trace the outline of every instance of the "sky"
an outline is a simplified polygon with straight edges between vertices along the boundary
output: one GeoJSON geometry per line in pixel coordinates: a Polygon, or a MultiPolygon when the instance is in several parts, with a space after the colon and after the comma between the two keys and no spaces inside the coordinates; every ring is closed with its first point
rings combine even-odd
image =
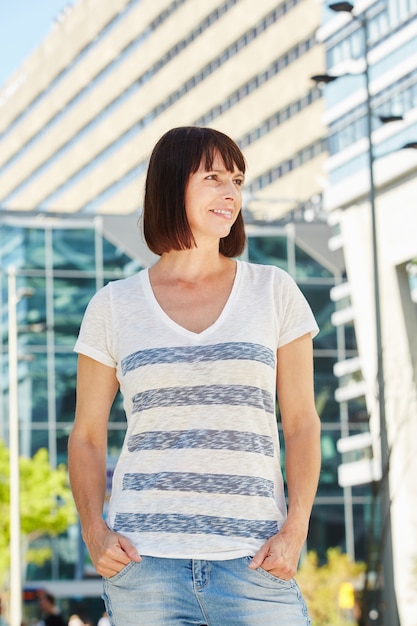
{"type": "Polygon", "coordinates": [[[37,49],[50,30],[53,21],[68,2],[68,0],[0,0],[0,88],[13,74],[33,51],[37,49]]]}

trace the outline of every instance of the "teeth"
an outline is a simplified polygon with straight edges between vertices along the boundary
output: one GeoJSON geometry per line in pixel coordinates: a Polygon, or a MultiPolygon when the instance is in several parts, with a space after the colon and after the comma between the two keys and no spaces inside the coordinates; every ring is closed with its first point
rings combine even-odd
{"type": "Polygon", "coordinates": [[[220,210],[214,210],[211,212],[215,213],[229,216],[233,213],[231,211],[227,210],[222,210],[218,209],[220,210]]]}

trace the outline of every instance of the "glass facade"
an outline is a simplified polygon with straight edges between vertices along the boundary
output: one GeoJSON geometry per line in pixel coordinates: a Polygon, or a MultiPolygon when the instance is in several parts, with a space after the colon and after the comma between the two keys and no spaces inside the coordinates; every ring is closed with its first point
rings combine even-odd
{"type": "MultiPolygon", "coordinates": [[[[331,112],[332,107],[340,107],[344,101],[352,100],[352,107],[332,117],[329,127],[328,149],[331,156],[338,155],[337,164],[330,166],[329,177],[331,184],[340,183],[350,176],[368,167],[367,153],[360,149],[343,160],[344,151],[367,138],[368,114],[364,96],[354,97],[365,91],[364,67],[358,66],[355,70],[355,62],[363,62],[366,46],[368,50],[369,78],[371,82],[370,101],[372,112],[370,122],[373,134],[375,159],[401,149],[417,132],[417,126],[411,112],[417,107],[417,69],[413,61],[415,50],[415,25],[417,17],[417,7],[414,0],[395,1],[387,0],[376,0],[356,19],[349,20],[345,25],[335,31],[325,42],[327,71],[341,78],[326,87],[325,98],[327,110],[331,112]],[[405,121],[390,126],[390,133],[380,132],[390,116],[397,116],[405,121]],[[341,69],[346,62],[353,64],[352,73],[341,69]]],[[[335,13],[327,9],[326,15],[333,18],[335,13]]]]}
{"type": "MultiPolygon", "coordinates": [[[[8,377],[7,272],[9,266],[14,265],[17,273],[17,288],[31,288],[33,297],[21,299],[17,305],[19,360],[18,372],[19,394],[20,441],[21,455],[32,456],[39,447],[48,447],[52,464],[65,463],[67,458],[67,442],[74,415],[76,360],[73,347],[84,310],[93,293],[105,283],[138,271],[142,266],[103,236],[94,219],[78,220],[48,218],[47,225],[34,220],[8,217],[0,223],[1,275],[1,371],[2,399],[0,419],[0,437],[8,440],[7,408],[8,398],[8,377]]],[[[328,292],[340,279],[298,245],[296,231],[279,226],[269,227],[266,233],[260,227],[248,235],[248,245],[245,255],[250,261],[277,265],[290,273],[297,282],[311,304],[321,330],[314,343],[316,396],[318,409],[323,423],[322,445],[323,465],[317,500],[313,512],[307,549],[316,550],[323,558],[328,547],[337,545],[346,550],[346,506],[355,520],[355,547],[359,558],[364,557],[363,542],[368,497],[362,492],[346,494],[338,484],[337,469],[341,461],[335,442],[346,433],[340,415],[340,404],[334,399],[338,382],[332,371],[340,351],[338,331],[330,322],[334,307],[328,292]]],[[[37,580],[69,580],[91,576],[92,570],[75,527],[64,536],[57,539],[43,538],[39,543],[54,543],[53,559],[41,568],[31,565],[26,572],[26,580],[33,583],[37,580]]],[[[108,435],[109,477],[122,443],[125,427],[122,403],[118,395],[112,411],[108,435]]],[[[355,350],[354,340],[347,335],[347,344],[351,352],[355,350]]]]}
{"type": "MultiPolygon", "coordinates": [[[[47,225],[38,226],[36,219],[4,217],[0,222],[0,267],[1,319],[0,379],[1,393],[0,416],[0,438],[8,442],[8,324],[7,313],[8,289],[8,268],[15,267],[17,293],[24,289],[31,297],[19,299],[17,307],[18,355],[18,387],[20,442],[20,455],[31,457],[40,448],[47,447],[52,466],[67,462],[67,443],[74,417],[76,364],[77,357],[73,350],[81,319],[88,302],[97,289],[106,283],[138,271],[141,265],[103,237],[99,223],[93,220],[76,221],[48,218],[47,225]]],[[[37,581],[69,581],[91,575],[91,564],[81,542],[78,527],[73,527],[63,536],[57,538],[41,537],[31,547],[50,547],[54,556],[41,567],[30,564],[25,574],[25,584],[36,586],[37,581]]],[[[115,456],[120,448],[124,430],[122,405],[119,397],[112,408],[109,431],[109,453],[115,456]]],[[[98,596],[97,602],[89,598],[89,612],[100,616],[103,606],[98,596]]],[[[25,609],[29,615],[33,607],[30,603],[25,609]]],[[[67,593],[71,597],[71,586],[67,593]]]]}

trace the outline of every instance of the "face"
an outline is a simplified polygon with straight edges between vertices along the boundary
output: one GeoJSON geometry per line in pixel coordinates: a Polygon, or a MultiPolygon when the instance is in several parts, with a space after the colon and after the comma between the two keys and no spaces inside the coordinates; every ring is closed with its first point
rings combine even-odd
{"type": "Polygon", "coordinates": [[[235,167],[234,171],[230,172],[226,169],[221,156],[217,153],[213,161],[211,170],[207,171],[202,163],[197,171],[191,175],[186,186],[185,199],[185,206],[188,222],[194,237],[197,243],[205,239],[210,240],[217,240],[227,236],[239,213],[242,203],[242,187],[244,180],[244,174],[235,167]]]}
{"type": "Polygon", "coordinates": [[[38,600],[39,606],[41,610],[42,611],[46,611],[49,607],[49,602],[45,595],[39,595],[38,600]]]}

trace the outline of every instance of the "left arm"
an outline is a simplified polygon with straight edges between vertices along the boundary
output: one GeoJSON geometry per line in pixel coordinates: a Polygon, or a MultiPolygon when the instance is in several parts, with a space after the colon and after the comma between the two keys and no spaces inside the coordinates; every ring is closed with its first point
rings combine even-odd
{"type": "Polygon", "coordinates": [[[309,333],[289,343],[278,350],[277,386],[286,453],[286,470],[289,505],[287,518],[280,532],[268,540],[253,558],[250,567],[254,569],[261,567],[279,578],[290,579],[295,575],[302,548],[307,536],[310,516],[317,488],[320,469],[320,420],[315,408],[314,395],[312,341],[309,333]]]}

